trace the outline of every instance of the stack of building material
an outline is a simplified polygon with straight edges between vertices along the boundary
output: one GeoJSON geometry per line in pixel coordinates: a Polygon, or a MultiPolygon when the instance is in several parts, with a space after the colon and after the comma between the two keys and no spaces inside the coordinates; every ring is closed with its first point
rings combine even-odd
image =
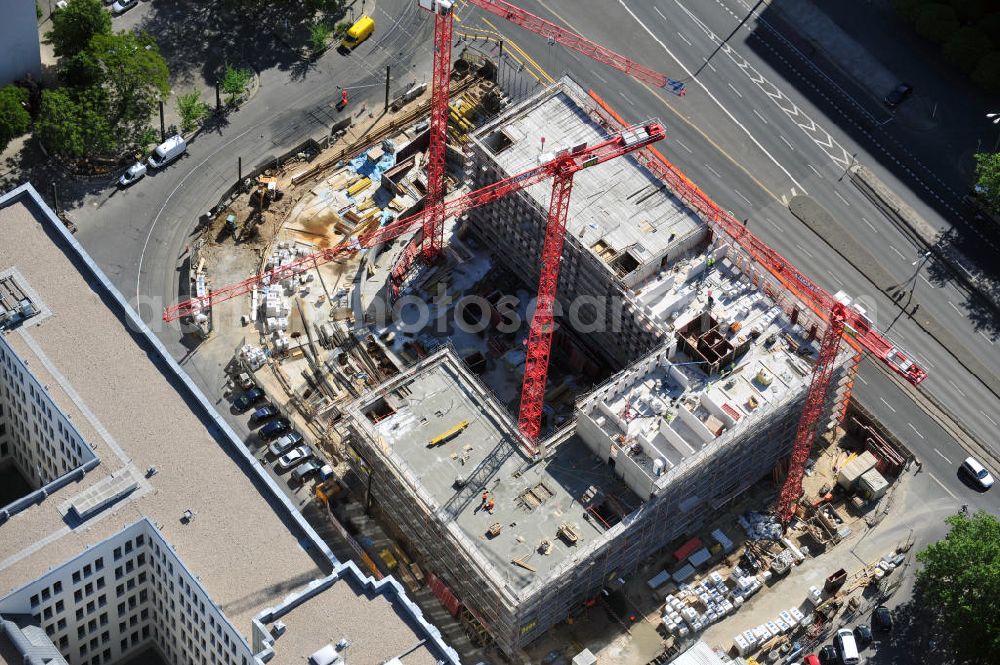
{"type": "Polygon", "coordinates": [[[838,476],[838,483],[845,489],[850,490],[854,490],[861,477],[876,466],[878,459],[869,451],[865,451],[864,453],[855,458],[845,465],[838,476]]]}
{"type": "Polygon", "coordinates": [[[240,350],[240,357],[244,360],[251,370],[255,371],[261,367],[266,361],[267,356],[262,348],[249,345],[244,345],[240,350]]]}
{"type": "Polygon", "coordinates": [[[738,522],[745,531],[749,540],[779,540],[782,535],[782,527],[776,516],[752,511],[742,514],[738,519],[738,522]]]}

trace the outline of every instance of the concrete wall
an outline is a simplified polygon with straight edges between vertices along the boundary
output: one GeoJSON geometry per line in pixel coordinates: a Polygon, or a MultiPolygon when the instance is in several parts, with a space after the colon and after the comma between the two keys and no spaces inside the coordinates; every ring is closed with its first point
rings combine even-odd
{"type": "Polygon", "coordinates": [[[35,2],[31,0],[7,0],[3,4],[3,19],[0,24],[0,87],[29,74],[37,80],[41,75],[40,47],[35,2]]]}

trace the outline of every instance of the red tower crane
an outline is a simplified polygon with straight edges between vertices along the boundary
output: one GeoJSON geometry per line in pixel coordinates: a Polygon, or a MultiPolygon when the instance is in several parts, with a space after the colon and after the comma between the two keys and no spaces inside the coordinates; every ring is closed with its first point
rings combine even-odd
{"type": "MultiPolygon", "coordinates": [[[[429,212],[423,224],[419,246],[419,258],[429,262],[439,253],[443,244],[443,229],[445,217],[438,208],[445,195],[444,179],[446,166],[447,127],[449,115],[449,83],[451,71],[451,44],[453,25],[453,0],[418,0],[418,7],[434,14],[434,26],[431,110],[427,159],[427,190],[424,205],[429,212]]],[[[668,77],[566,29],[502,0],[467,0],[472,4],[492,14],[643,81],[668,90],[678,95],[685,95],[684,83],[668,77]]],[[[416,248],[407,248],[394,267],[392,278],[396,289],[410,269],[418,253],[416,248]]]]}
{"type": "MultiPolygon", "coordinates": [[[[802,492],[801,483],[836,364],[841,338],[847,339],[855,347],[869,352],[914,386],[926,379],[927,372],[875,329],[873,323],[867,316],[837,300],[747,229],[745,225],[717,205],[679,170],[654,148],[637,151],[634,156],[662,180],[718,233],[729,238],[750,258],[770,273],[788,293],[828,323],[820,342],[817,360],[795,436],[786,479],[781,491],[776,512],[783,523],[787,524],[794,514],[796,504],[802,492]]],[[[608,115],[604,118],[609,126],[626,126],[625,120],[591,91],[592,96],[608,115]]],[[[798,316],[795,309],[790,315],[798,316]]]]}

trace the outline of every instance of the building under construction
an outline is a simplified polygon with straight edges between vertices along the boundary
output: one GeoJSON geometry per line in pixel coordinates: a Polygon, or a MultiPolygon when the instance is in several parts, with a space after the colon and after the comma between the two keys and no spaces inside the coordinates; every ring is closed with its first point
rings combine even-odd
{"type": "MultiPolygon", "coordinates": [[[[511,655],[634,571],[645,558],[698,529],[712,515],[782,463],[789,454],[812,372],[824,323],[793,304],[771,274],[710,227],[670,191],[640,159],[627,156],[578,173],[572,194],[558,291],[564,313],[574,309],[592,325],[566,325],[556,339],[552,362],[597,364],[606,368],[600,387],[577,397],[570,422],[549,421],[539,442],[525,440],[508,410],[454,350],[447,345],[355,401],[345,413],[354,468],[367,482],[369,498],[398,537],[418,558],[436,596],[476,634],[511,655]]],[[[519,173],[551,153],[602,138],[611,131],[608,116],[574,82],[565,79],[482,126],[468,144],[466,168],[475,187],[519,173]]],[[[492,251],[493,260],[534,290],[547,216],[548,188],[543,182],[471,212],[456,230],[492,251]]],[[[823,428],[835,422],[846,398],[853,351],[846,349],[837,358],[823,428]]],[[[501,362],[487,352],[486,364],[501,362]]]]}

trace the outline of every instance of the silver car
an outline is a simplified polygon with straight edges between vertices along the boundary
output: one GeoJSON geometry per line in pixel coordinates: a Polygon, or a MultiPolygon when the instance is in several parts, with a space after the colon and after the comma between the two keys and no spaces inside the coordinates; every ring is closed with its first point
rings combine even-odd
{"type": "Polygon", "coordinates": [[[275,467],[278,472],[284,472],[294,467],[312,457],[313,452],[310,446],[306,445],[302,445],[281,456],[276,462],[275,467]]]}
{"type": "Polygon", "coordinates": [[[271,443],[269,447],[269,452],[274,456],[278,456],[282,455],[294,447],[302,443],[304,438],[298,432],[292,431],[271,443]]]}
{"type": "Polygon", "coordinates": [[[111,6],[111,12],[115,15],[119,15],[138,5],[138,0],[115,0],[111,6]]]}
{"type": "Polygon", "coordinates": [[[983,490],[988,490],[994,485],[994,479],[987,469],[977,460],[972,457],[968,457],[961,466],[961,470],[968,474],[983,490]]]}

